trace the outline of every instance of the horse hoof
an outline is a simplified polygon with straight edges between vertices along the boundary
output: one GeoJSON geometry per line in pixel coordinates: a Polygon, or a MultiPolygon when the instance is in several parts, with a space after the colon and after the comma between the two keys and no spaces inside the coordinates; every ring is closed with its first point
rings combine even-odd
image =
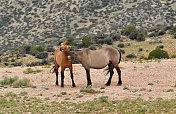
{"type": "Polygon", "coordinates": [[[107,83],[104,85],[109,86],[111,85],[107,83]]]}
{"type": "Polygon", "coordinates": [[[122,84],[123,83],[118,83],[117,86],[121,86],[122,84]]]}
{"type": "Polygon", "coordinates": [[[72,85],[72,87],[76,87],[76,85],[72,85]]]}

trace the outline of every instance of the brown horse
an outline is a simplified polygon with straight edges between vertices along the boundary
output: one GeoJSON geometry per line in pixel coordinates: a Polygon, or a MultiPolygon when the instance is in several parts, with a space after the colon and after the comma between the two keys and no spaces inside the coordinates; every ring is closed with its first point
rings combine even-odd
{"type": "Polygon", "coordinates": [[[54,69],[56,73],[56,85],[58,85],[58,70],[60,66],[61,68],[61,87],[64,87],[64,70],[67,68],[69,68],[72,81],[72,86],[75,87],[76,87],[74,82],[72,68],[72,63],[68,58],[68,49],[66,44],[66,40],[64,43],[60,43],[60,47],[56,49],[54,55],[55,69],[54,69]]]}
{"type": "Polygon", "coordinates": [[[92,86],[92,83],[90,77],[90,68],[99,69],[101,69],[107,66],[108,66],[108,74],[110,71],[110,75],[109,79],[106,84],[108,86],[111,84],[111,80],[114,73],[113,69],[115,68],[119,76],[118,86],[122,84],[121,75],[121,71],[118,64],[120,63],[121,59],[121,54],[119,50],[112,47],[107,47],[97,50],[91,50],[87,49],[81,50],[74,50],[69,52],[70,55],[72,60],[75,60],[82,64],[83,67],[85,68],[87,76],[87,86],[92,86]]]}

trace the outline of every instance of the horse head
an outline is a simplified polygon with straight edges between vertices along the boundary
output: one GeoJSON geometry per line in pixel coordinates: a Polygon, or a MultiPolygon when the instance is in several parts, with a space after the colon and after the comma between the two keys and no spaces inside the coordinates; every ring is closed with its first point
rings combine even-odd
{"type": "Polygon", "coordinates": [[[60,47],[60,51],[68,52],[68,46],[66,45],[66,41],[62,42],[59,42],[60,47]]]}

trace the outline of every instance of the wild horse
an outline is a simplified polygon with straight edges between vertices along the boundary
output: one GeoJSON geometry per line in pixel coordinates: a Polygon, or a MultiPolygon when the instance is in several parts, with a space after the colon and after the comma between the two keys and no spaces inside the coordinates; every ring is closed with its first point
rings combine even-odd
{"type": "Polygon", "coordinates": [[[72,72],[73,70],[72,63],[68,58],[68,49],[66,43],[66,41],[62,43],[59,43],[60,47],[55,50],[54,57],[55,67],[54,65],[54,70],[56,74],[56,85],[58,85],[58,70],[60,66],[61,68],[61,87],[64,87],[64,72],[66,68],[69,68],[72,81],[72,86],[75,87],[76,87],[74,81],[73,76],[73,72],[72,72]]]}
{"type": "Polygon", "coordinates": [[[122,84],[121,77],[121,71],[118,65],[120,65],[119,64],[121,60],[121,54],[119,50],[112,47],[107,47],[97,50],[91,50],[87,49],[79,50],[75,50],[69,51],[69,55],[70,54],[72,60],[75,60],[81,63],[84,68],[85,68],[87,76],[87,86],[92,86],[92,84],[90,76],[90,68],[99,69],[101,69],[107,66],[108,64],[108,74],[110,71],[110,75],[109,79],[106,84],[108,86],[110,86],[112,77],[114,73],[113,69],[115,68],[119,76],[118,86],[122,84]]]}

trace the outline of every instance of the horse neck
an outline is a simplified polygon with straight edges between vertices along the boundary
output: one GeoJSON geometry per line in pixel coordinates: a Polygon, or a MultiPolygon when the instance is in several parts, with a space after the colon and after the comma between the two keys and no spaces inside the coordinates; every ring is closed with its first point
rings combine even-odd
{"type": "Polygon", "coordinates": [[[68,56],[68,51],[63,51],[64,55],[67,56],[68,56]]]}

